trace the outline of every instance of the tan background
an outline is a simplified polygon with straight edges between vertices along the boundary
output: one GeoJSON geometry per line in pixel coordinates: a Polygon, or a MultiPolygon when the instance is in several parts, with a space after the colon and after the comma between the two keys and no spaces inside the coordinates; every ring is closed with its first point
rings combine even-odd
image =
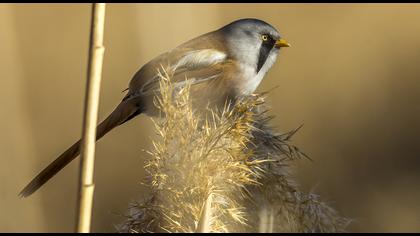
{"type": "MultiPolygon", "coordinates": [[[[282,51],[277,63],[260,86],[260,91],[279,86],[270,96],[269,102],[276,117],[274,124],[281,130],[287,131],[303,123],[304,127],[295,137],[294,142],[313,158],[316,162],[300,161],[296,170],[297,179],[305,191],[314,190],[344,215],[354,219],[350,231],[387,232],[420,232],[420,102],[420,4],[414,4],[140,4],[130,5],[109,4],[107,8],[104,70],[100,106],[100,119],[107,115],[123,96],[122,91],[138,68],[156,55],[200,34],[210,31],[239,18],[252,17],[263,19],[275,26],[293,46],[282,51]]],[[[86,4],[27,4],[13,5],[0,5],[0,151],[0,232],[68,232],[73,230],[75,214],[77,171],[78,162],[73,163],[37,193],[28,199],[18,199],[17,194],[31,178],[80,136],[83,95],[85,84],[90,7],[86,4]]],[[[113,213],[123,212],[129,201],[141,197],[142,166],[145,155],[141,150],[150,149],[151,123],[148,118],[141,116],[108,135],[98,143],[95,174],[96,186],[93,219],[93,232],[113,232],[113,225],[122,219],[113,213]]]]}

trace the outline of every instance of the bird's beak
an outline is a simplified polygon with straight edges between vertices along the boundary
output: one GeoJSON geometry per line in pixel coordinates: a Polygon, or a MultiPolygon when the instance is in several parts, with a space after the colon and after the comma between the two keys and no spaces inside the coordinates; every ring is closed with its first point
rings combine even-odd
{"type": "Polygon", "coordinates": [[[276,48],[285,47],[290,47],[291,45],[284,39],[280,39],[275,42],[275,46],[276,48]]]}

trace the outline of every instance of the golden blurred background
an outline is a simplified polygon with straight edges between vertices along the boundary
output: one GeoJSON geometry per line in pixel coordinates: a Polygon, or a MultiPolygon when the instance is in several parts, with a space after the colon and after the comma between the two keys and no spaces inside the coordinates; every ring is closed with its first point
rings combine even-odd
{"type": "MultiPolygon", "coordinates": [[[[294,142],[315,161],[300,160],[294,174],[303,190],[316,192],[343,215],[354,220],[349,230],[353,232],[420,232],[420,4],[108,4],[106,13],[104,66],[100,105],[100,119],[104,118],[121,99],[131,77],[142,65],[155,56],[201,34],[218,28],[236,19],[252,17],[264,20],[275,26],[293,47],[282,50],[277,63],[266,77],[258,90],[262,91],[280,86],[268,95],[268,101],[275,116],[273,123],[280,131],[289,131],[303,123],[304,127],[295,135],[294,142]]],[[[74,227],[78,171],[78,161],[74,162],[29,199],[19,199],[17,194],[36,174],[80,136],[86,73],[90,12],[90,4],[1,4],[0,9],[0,102],[1,106],[0,163],[0,232],[72,232],[74,227]]],[[[150,150],[153,131],[149,118],[141,116],[108,134],[98,143],[96,151],[95,180],[96,184],[92,228],[93,232],[110,232],[123,219],[117,214],[124,213],[129,202],[142,197],[143,162],[146,155],[141,149],[150,150]]]]}

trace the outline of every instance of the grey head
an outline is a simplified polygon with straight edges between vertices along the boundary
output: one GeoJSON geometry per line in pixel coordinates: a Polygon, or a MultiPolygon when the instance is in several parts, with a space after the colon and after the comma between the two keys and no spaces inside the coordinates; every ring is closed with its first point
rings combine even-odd
{"type": "Polygon", "coordinates": [[[228,45],[229,55],[240,62],[245,65],[252,66],[255,68],[255,73],[257,73],[264,67],[264,74],[272,66],[278,54],[281,47],[286,47],[290,46],[285,40],[281,38],[280,34],[277,29],[262,20],[250,18],[246,18],[235,21],[217,30],[222,33],[228,45]]]}

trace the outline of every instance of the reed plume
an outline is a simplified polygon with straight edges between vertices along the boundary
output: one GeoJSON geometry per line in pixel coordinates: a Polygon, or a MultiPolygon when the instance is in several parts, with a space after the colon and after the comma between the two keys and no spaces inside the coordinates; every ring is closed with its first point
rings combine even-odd
{"type": "Polygon", "coordinates": [[[264,102],[258,106],[254,116],[254,127],[250,144],[248,148],[253,150],[253,159],[258,160],[265,160],[269,159],[273,161],[264,163],[260,163],[259,168],[263,170],[262,175],[258,177],[259,186],[253,186],[250,185],[246,186],[249,195],[242,204],[246,210],[246,216],[249,223],[246,227],[242,228],[241,232],[345,232],[347,227],[351,221],[347,218],[341,217],[336,210],[331,207],[326,203],[321,201],[319,196],[313,193],[305,193],[300,191],[296,183],[291,175],[290,167],[295,159],[302,158],[311,159],[298,148],[290,143],[293,136],[301,127],[283,134],[276,133],[268,123],[273,117],[267,115],[268,108],[264,102]]]}
{"type": "Polygon", "coordinates": [[[162,119],[154,120],[155,129],[159,139],[153,142],[154,150],[149,152],[150,156],[145,165],[148,176],[146,182],[150,190],[143,200],[132,204],[127,219],[117,228],[121,232],[204,232],[269,232],[343,232],[349,221],[339,216],[337,212],[326,204],[320,201],[317,195],[301,193],[290,176],[288,165],[297,158],[308,157],[296,147],[290,144],[290,139],[299,129],[283,134],[276,134],[269,125],[270,116],[268,116],[263,94],[250,96],[232,104],[227,104],[222,111],[208,111],[210,115],[200,116],[193,111],[189,94],[189,84],[181,88],[175,87],[171,82],[171,75],[162,69],[159,93],[154,103],[163,113],[162,119]]]}
{"type": "Polygon", "coordinates": [[[151,197],[146,204],[139,206],[143,212],[151,215],[150,220],[129,226],[131,231],[197,232],[204,204],[211,195],[210,216],[206,221],[210,232],[228,232],[234,230],[235,225],[241,225],[246,223],[241,202],[245,196],[244,186],[257,184],[256,180],[258,176],[257,165],[265,160],[251,160],[252,152],[245,147],[249,141],[252,127],[252,108],[260,101],[257,97],[239,102],[234,106],[226,105],[224,110],[220,112],[209,111],[207,117],[195,114],[192,108],[189,93],[189,85],[179,89],[175,88],[171,82],[169,74],[164,71],[160,75],[160,93],[155,102],[164,115],[163,119],[154,120],[155,128],[159,137],[159,141],[153,141],[154,149],[150,154],[151,158],[146,163],[145,168],[148,174],[151,192],[151,197]]]}

